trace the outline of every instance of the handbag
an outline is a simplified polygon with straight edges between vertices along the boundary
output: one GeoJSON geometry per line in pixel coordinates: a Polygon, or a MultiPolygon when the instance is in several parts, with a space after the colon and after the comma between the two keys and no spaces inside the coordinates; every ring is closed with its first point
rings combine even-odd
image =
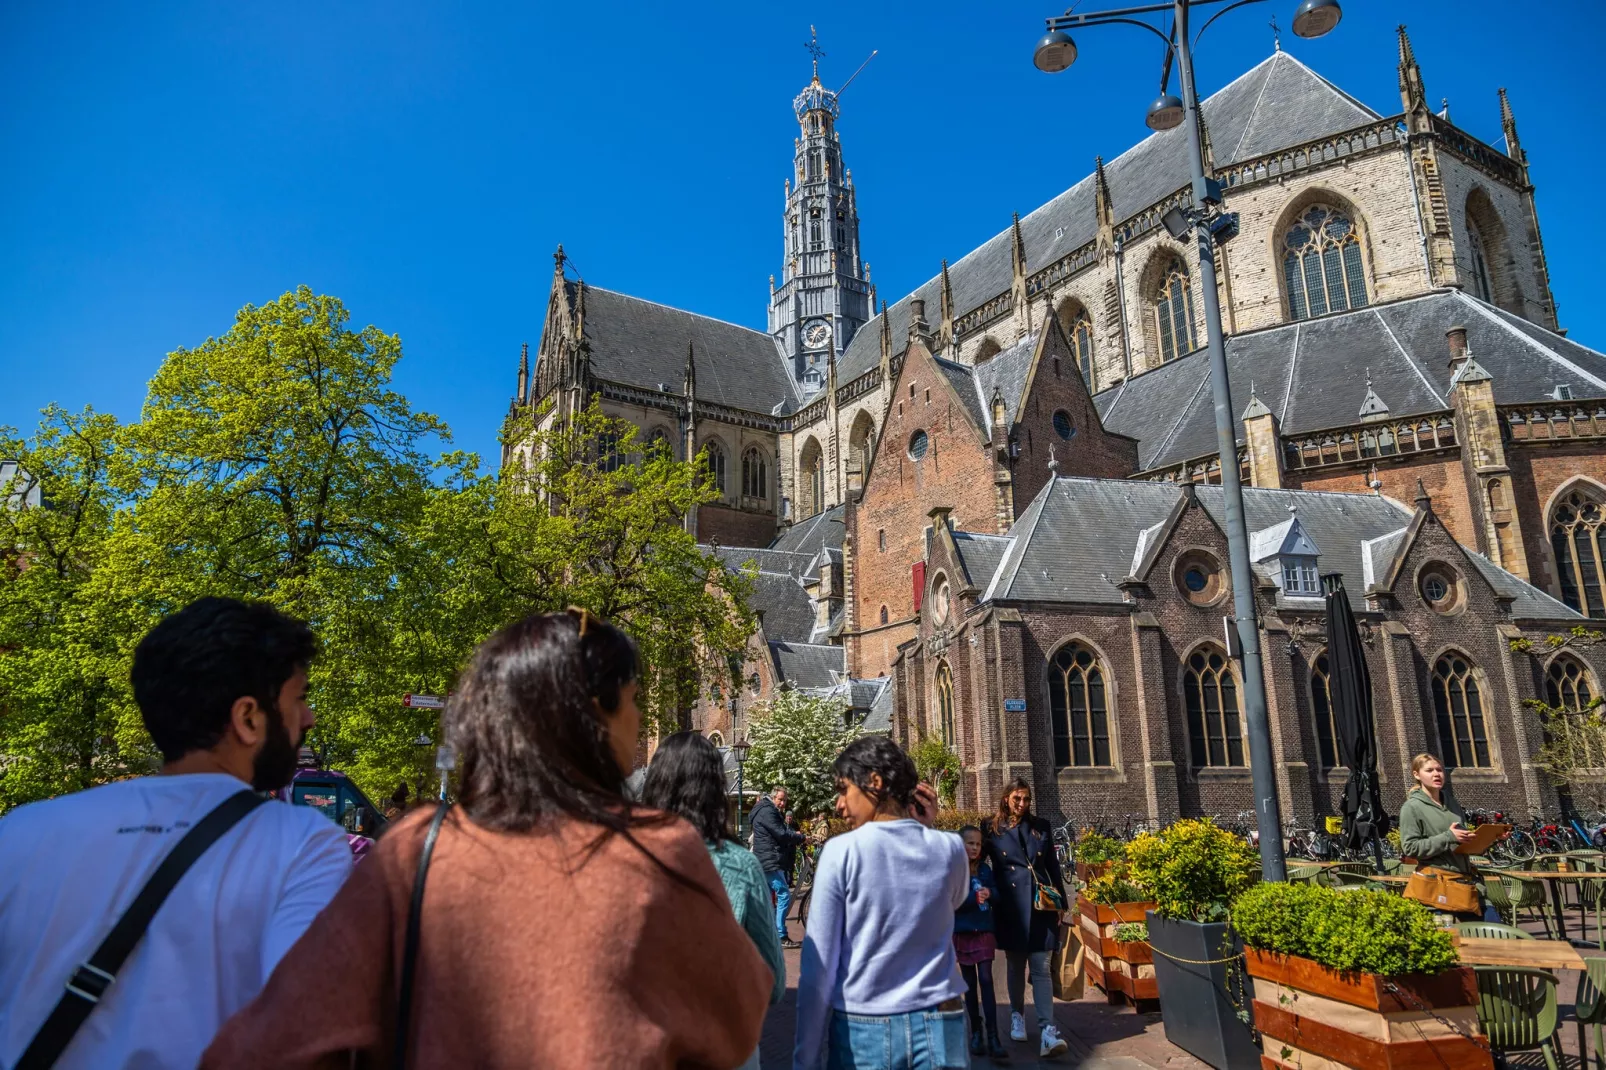
{"type": "Polygon", "coordinates": [[[1024,853],[1028,858],[1028,868],[1033,884],[1033,910],[1058,913],[1066,909],[1065,897],[1056,887],[1040,880],[1036,870],[1036,862],[1031,858],[1022,823],[1016,826],[1018,840],[1024,853]]]}
{"type": "Polygon", "coordinates": [[[1084,947],[1078,925],[1061,924],[1058,945],[1052,956],[1050,972],[1055,999],[1068,1001],[1081,1000],[1084,990],[1084,947]]]}
{"type": "Polygon", "coordinates": [[[1481,911],[1481,899],[1475,882],[1459,872],[1435,867],[1427,867],[1413,872],[1404,891],[1404,896],[1437,910],[1454,913],[1476,913],[1481,911]]]}
{"type": "Polygon", "coordinates": [[[397,1015],[394,1054],[394,1068],[404,1070],[410,1029],[410,1014],[421,923],[421,911],[427,874],[435,845],[444,819],[452,804],[443,799],[439,804],[427,831],[421,851],[410,903],[404,946],[397,1015]]]}

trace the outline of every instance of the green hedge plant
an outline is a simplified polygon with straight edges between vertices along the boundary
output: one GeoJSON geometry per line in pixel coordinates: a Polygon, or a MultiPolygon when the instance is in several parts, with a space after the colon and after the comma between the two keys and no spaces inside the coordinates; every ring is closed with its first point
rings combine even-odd
{"type": "Polygon", "coordinates": [[[1141,922],[1128,922],[1119,924],[1115,927],[1114,938],[1118,943],[1137,942],[1148,942],[1148,928],[1146,924],[1141,922]]]}
{"type": "Polygon", "coordinates": [[[1125,844],[1112,837],[1089,831],[1084,833],[1076,842],[1074,856],[1076,862],[1092,865],[1125,860],[1126,854],[1125,844]]]}
{"type": "Polygon", "coordinates": [[[1118,867],[1089,882],[1084,893],[1092,902],[1108,906],[1123,903],[1150,901],[1151,897],[1146,889],[1129,879],[1123,867],[1118,867]]]}
{"type": "Polygon", "coordinates": [[[1156,904],[1155,914],[1166,919],[1205,922],[1225,919],[1228,904],[1260,880],[1260,855],[1244,840],[1206,819],[1186,819],[1175,822],[1158,833],[1143,833],[1125,846],[1131,880],[1150,891],[1156,904]]]}
{"type": "Polygon", "coordinates": [[[1340,891],[1311,884],[1263,884],[1253,887],[1235,900],[1230,917],[1245,946],[1268,952],[1303,957],[1340,972],[1358,971],[1386,977],[1440,972],[1457,964],[1458,958],[1449,932],[1438,927],[1431,911],[1419,903],[1382,891],[1352,890],[1340,891]]]}

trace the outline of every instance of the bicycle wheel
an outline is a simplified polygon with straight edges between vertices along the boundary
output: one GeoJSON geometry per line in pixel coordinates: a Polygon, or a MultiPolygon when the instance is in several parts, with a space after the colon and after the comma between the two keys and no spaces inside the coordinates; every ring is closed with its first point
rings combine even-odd
{"type": "Polygon", "coordinates": [[[1512,829],[1499,843],[1502,853],[1516,864],[1524,864],[1532,861],[1538,853],[1538,847],[1533,834],[1521,829],[1512,829]]]}

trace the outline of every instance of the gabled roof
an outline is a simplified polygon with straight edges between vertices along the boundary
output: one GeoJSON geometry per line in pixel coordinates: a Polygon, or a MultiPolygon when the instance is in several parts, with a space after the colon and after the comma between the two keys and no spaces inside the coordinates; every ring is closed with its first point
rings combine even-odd
{"type": "MultiPolygon", "coordinates": [[[[590,361],[593,374],[601,379],[682,396],[688,347],[695,353],[696,394],[698,399],[758,413],[770,413],[796,402],[796,387],[769,334],[591,285],[584,284],[584,335],[590,346],[590,361]]],[[[572,306],[579,282],[566,282],[572,306]]]]}
{"type": "Polygon", "coordinates": [[[1250,558],[1252,562],[1258,562],[1274,556],[1298,555],[1303,556],[1319,556],[1321,551],[1305,530],[1297,516],[1292,516],[1271,527],[1250,532],[1250,558]]]}
{"type": "Polygon", "coordinates": [[[1020,404],[1038,348],[1038,343],[1042,332],[1040,330],[1023,337],[991,358],[975,366],[973,371],[977,393],[985,419],[982,426],[990,436],[993,430],[991,423],[991,407],[995,389],[1005,404],[1005,423],[1007,428],[1017,422],[1020,404]]]}
{"type": "Polygon", "coordinates": [[[933,356],[933,362],[957,395],[965,411],[978,431],[985,433],[990,423],[979,395],[977,385],[971,367],[933,356]]]}
{"type": "MultiPolygon", "coordinates": [[[[1201,103],[1215,162],[1220,167],[1363,125],[1382,118],[1287,53],[1278,51],[1201,103]]],[[[1104,166],[1116,220],[1123,221],[1190,183],[1185,127],[1152,134],[1104,166]]],[[[1093,240],[1097,230],[1094,179],[1092,174],[1020,220],[1027,274],[1033,273],[1093,240]]],[[[948,268],[956,313],[961,316],[1010,288],[1013,270],[1012,228],[1007,227],[948,268]]],[[[875,367],[879,360],[880,316],[858,330],[839,363],[839,378],[848,382],[875,367]]],[[[893,339],[907,337],[910,298],[925,298],[928,311],[940,307],[940,277],[933,277],[887,310],[893,339]]]]}
{"type": "Polygon", "coordinates": [[[955,531],[952,534],[956,552],[972,583],[980,589],[989,583],[1011,541],[1007,536],[955,531]]]}
{"type": "Polygon", "coordinates": [[[829,688],[845,680],[845,648],[838,645],[827,645],[785,641],[771,641],[769,645],[779,681],[801,689],[829,688]]]}
{"type": "Polygon", "coordinates": [[[802,582],[810,577],[811,556],[807,554],[743,547],[704,547],[705,552],[712,552],[728,569],[744,569],[754,585],[748,607],[763,615],[764,634],[770,639],[784,641],[807,641],[815,628],[816,614],[813,602],[802,582]]]}
{"type": "MultiPolygon", "coordinates": [[[[1568,383],[1575,398],[1606,398],[1606,356],[1453,289],[1227,338],[1229,378],[1234,398],[1248,397],[1252,383],[1256,395],[1277,418],[1284,436],[1355,424],[1369,389],[1382,399],[1396,418],[1448,409],[1451,380],[1445,332],[1454,325],[1467,325],[1469,344],[1481,368],[1491,374],[1497,404],[1548,399],[1557,383],[1568,383]],[[1372,384],[1356,373],[1369,368],[1372,384]]],[[[1216,436],[1207,351],[1199,350],[1100,392],[1093,397],[1106,429],[1139,438],[1139,470],[1149,470],[1216,453],[1216,436]]],[[[1242,418],[1238,420],[1238,442],[1245,441],[1242,418]]]]}
{"type": "Polygon", "coordinates": [[[845,506],[840,504],[799,522],[784,530],[771,544],[770,549],[800,553],[813,557],[823,548],[842,550],[845,534],[845,506]]]}

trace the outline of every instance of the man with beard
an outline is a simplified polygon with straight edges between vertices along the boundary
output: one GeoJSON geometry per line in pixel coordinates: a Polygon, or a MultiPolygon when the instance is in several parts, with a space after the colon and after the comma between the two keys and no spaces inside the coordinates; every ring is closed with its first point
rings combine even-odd
{"type": "Polygon", "coordinates": [[[315,718],[307,702],[307,670],[316,645],[308,626],[263,604],[210,596],[161,621],[135,648],[131,677],[134,697],[164,763],[157,775],[126,780],[18,808],[0,820],[0,1066],[48,1065],[48,1050],[61,1047],[56,1067],[193,1067],[222,1023],[258,993],[276,964],[333,896],[352,869],[351,855],[340,829],[313,809],[257,800],[250,793],[281,788],[292,777],[300,742],[315,718]],[[213,812],[233,818],[207,827],[227,827],[184,870],[119,968],[97,972],[102,942],[179,842],[213,812]]]}

